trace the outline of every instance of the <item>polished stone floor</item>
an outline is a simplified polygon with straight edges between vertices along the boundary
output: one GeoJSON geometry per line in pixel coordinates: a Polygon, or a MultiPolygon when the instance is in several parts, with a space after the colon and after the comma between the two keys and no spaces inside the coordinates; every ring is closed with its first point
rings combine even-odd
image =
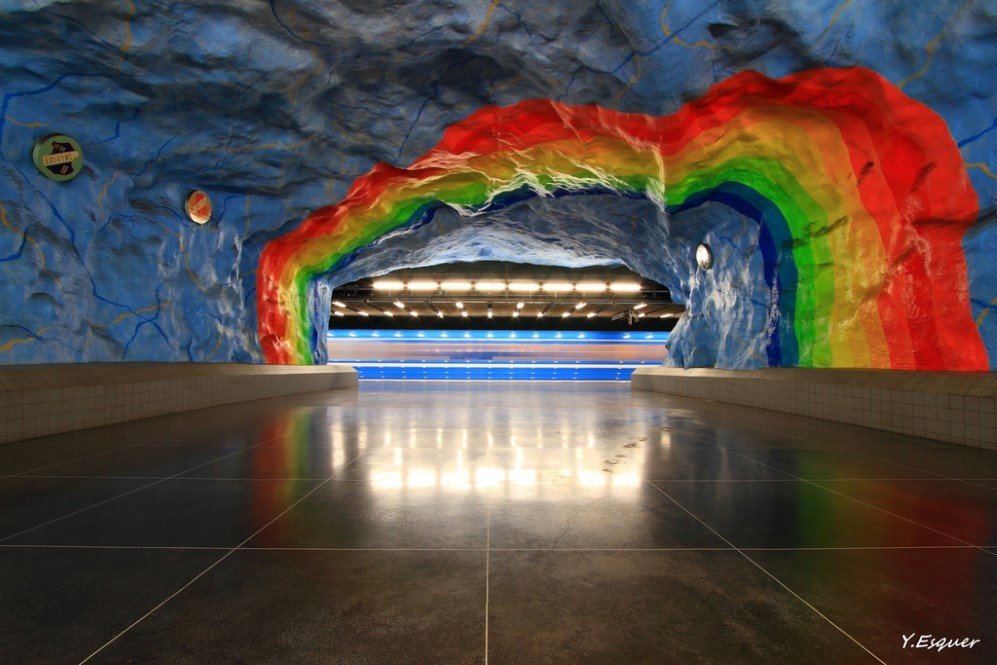
{"type": "Polygon", "coordinates": [[[371,382],[351,390],[239,405],[0,446],[0,663],[752,663],[997,663],[997,454],[770,412],[630,391],[628,384],[371,382]],[[983,640],[973,648],[914,649],[920,635],[983,640]]]}

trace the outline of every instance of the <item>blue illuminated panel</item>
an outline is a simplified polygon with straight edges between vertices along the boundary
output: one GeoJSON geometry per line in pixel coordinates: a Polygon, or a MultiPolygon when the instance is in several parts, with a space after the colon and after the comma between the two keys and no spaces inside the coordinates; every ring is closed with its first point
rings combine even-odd
{"type": "Polygon", "coordinates": [[[362,379],[454,380],[607,380],[626,381],[636,367],[661,364],[667,352],[664,344],[669,332],[642,332],[446,330],[332,330],[328,334],[329,362],[353,365],[362,379]]]}

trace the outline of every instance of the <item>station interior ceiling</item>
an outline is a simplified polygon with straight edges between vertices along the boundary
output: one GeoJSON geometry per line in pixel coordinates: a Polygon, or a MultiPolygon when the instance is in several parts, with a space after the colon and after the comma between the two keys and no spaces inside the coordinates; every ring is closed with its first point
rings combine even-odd
{"type": "Polygon", "coordinates": [[[685,310],[682,305],[674,302],[667,287],[637,274],[623,266],[598,266],[582,268],[569,268],[498,262],[452,263],[450,264],[402,270],[341,285],[333,290],[330,329],[389,329],[546,330],[671,331],[685,310]]]}

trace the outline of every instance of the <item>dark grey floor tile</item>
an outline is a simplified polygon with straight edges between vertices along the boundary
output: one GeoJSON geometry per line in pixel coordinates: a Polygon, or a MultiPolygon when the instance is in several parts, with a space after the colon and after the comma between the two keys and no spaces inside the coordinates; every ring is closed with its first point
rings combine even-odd
{"type": "Polygon", "coordinates": [[[789,434],[762,430],[742,429],[737,427],[713,428],[711,422],[707,422],[695,434],[702,443],[712,446],[739,452],[745,452],[758,449],[767,450],[792,449],[811,449],[816,450],[825,449],[826,446],[798,438],[789,434]]]}
{"type": "Polygon", "coordinates": [[[491,502],[489,518],[491,548],[605,549],[617,548],[728,547],[722,540],[652,487],[640,482],[630,486],[613,487],[602,473],[602,487],[585,487],[577,480],[566,479],[560,483],[545,483],[542,488],[525,488],[502,495],[496,492],[491,502]]]}
{"type": "Polygon", "coordinates": [[[31,441],[61,445],[80,444],[120,444],[124,442],[141,445],[169,445],[173,444],[188,445],[236,445],[250,439],[259,432],[259,425],[228,417],[223,413],[205,414],[195,411],[130,421],[71,432],[56,434],[31,441]]]}
{"type": "Polygon", "coordinates": [[[467,489],[433,486],[403,486],[401,474],[389,474],[382,477],[376,477],[369,482],[337,481],[327,483],[303,500],[279,520],[255,537],[246,546],[352,548],[482,548],[486,542],[486,503],[484,498],[467,489]]]}
{"type": "Polygon", "coordinates": [[[16,548],[0,547],[0,570],[4,571],[0,595],[0,663],[78,663],[187,582],[221,555],[219,551],[194,551],[16,548]]]}
{"type": "Polygon", "coordinates": [[[302,445],[287,446],[274,444],[262,445],[230,454],[181,474],[185,478],[278,479],[298,478],[321,479],[342,476],[345,468],[361,453],[356,446],[331,446],[306,440],[302,445]]]}
{"type": "Polygon", "coordinates": [[[988,450],[953,444],[947,444],[919,439],[913,439],[878,448],[858,446],[855,452],[923,471],[927,473],[955,478],[982,478],[997,479],[997,451],[988,450]]]}
{"type": "Polygon", "coordinates": [[[484,654],[485,560],[484,552],[340,552],[238,551],[160,610],[100,654],[99,663],[223,663],[414,663],[482,663],[484,654]]]}
{"type": "Polygon", "coordinates": [[[934,479],[915,481],[863,481],[817,482],[822,486],[975,545],[997,544],[997,493],[989,489],[957,481],[934,479]]]}
{"type": "Polygon", "coordinates": [[[185,431],[162,438],[151,439],[137,438],[137,443],[142,446],[187,446],[208,447],[224,449],[231,449],[246,448],[267,443],[267,439],[262,434],[259,428],[254,427],[245,432],[237,431],[199,431],[191,432],[185,431]]]}
{"type": "Polygon", "coordinates": [[[708,447],[676,449],[668,446],[652,446],[644,452],[642,462],[644,477],[649,480],[779,480],[788,478],[785,474],[777,470],[729,450],[708,447]]]}
{"type": "Polygon", "coordinates": [[[963,544],[954,539],[908,522],[805,481],[791,482],[773,482],[740,483],[697,483],[663,482],[653,483],[738,547],[847,547],[870,546],[951,545],[963,544]]]}
{"type": "Polygon", "coordinates": [[[997,663],[997,644],[992,637],[997,634],[997,558],[977,549],[911,549],[907,550],[876,550],[781,552],[749,552],[750,556],[795,592],[888,663],[997,663]],[[903,646],[903,637],[913,634],[937,637],[982,639],[981,643],[971,649],[950,648],[941,652],[903,646]]]}
{"type": "Polygon", "coordinates": [[[399,476],[402,480],[402,486],[406,477],[420,476],[430,473],[437,477],[435,484],[439,484],[443,475],[465,465],[473,467],[484,463],[491,458],[492,452],[483,447],[464,448],[452,442],[440,448],[420,444],[416,446],[413,439],[413,446],[373,445],[323,448],[321,452],[325,459],[326,475],[337,479],[361,480],[377,485],[386,477],[399,476]]]}
{"type": "Polygon", "coordinates": [[[57,467],[28,472],[24,475],[102,476],[120,477],[124,476],[153,478],[163,478],[175,475],[227,455],[238,452],[239,450],[219,447],[143,445],[130,447],[94,457],[68,462],[57,467]]]}
{"type": "Polygon", "coordinates": [[[13,475],[44,468],[51,473],[54,468],[60,473],[67,462],[84,458],[110,454],[127,446],[127,443],[116,446],[82,444],[78,445],[49,445],[36,443],[31,441],[0,445],[0,476],[13,475]]]}
{"type": "Polygon", "coordinates": [[[847,451],[818,449],[758,449],[739,451],[743,456],[767,465],[796,477],[809,480],[828,479],[881,479],[938,477],[933,474],[913,468],[854,454],[847,451]]]}
{"type": "Polygon", "coordinates": [[[847,663],[876,662],[856,645],[735,552],[492,552],[490,556],[489,663],[683,663],[847,663]]]}
{"type": "Polygon", "coordinates": [[[0,540],[29,528],[34,527],[144,486],[154,481],[139,479],[89,479],[67,478],[40,478],[22,476],[0,480],[0,540]]]}
{"type": "Polygon", "coordinates": [[[8,542],[26,544],[65,545],[176,546],[233,547],[260,529],[317,485],[320,481],[167,480],[85,511],[19,535],[8,542]]]}
{"type": "MultiPolygon", "coordinates": [[[[583,477],[601,476],[605,482],[599,484],[609,485],[612,478],[641,479],[726,480],[772,479],[787,478],[785,474],[727,451],[703,446],[672,446],[636,439],[628,443],[607,448],[580,446],[531,448],[527,446],[508,449],[483,451],[477,450],[459,451],[461,462],[496,468],[513,473],[533,472],[555,478],[568,477],[583,477]]],[[[454,466],[454,454],[441,451],[441,461],[436,464],[454,466]]],[[[398,462],[384,455],[382,466],[398,466],[398,462]]],[[[357,465],[369,464],[366,454],[357,465]]]]}

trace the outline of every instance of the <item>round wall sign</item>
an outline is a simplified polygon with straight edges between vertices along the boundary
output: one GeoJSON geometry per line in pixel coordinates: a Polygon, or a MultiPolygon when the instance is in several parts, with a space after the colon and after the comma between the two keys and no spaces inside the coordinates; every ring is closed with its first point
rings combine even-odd
{"type": "Polygon", "coordinates": [[[211,201],[207,194],[199,190],[195,190],[188,195],[185,206],[187,215],[190,220],[197,224],[204,224],[210,220],[212,209],[211,201]]]}
{"type": "Polygon", "coordinates": [[[82,169],[84,162],[83,152],[78,142],[69,136],[58,134],[52,134],[37,140],[33,148],[32,155],[33,161],[37,169],[48,178],[55,181],[67,181],[77,176],[82,169]]]}

